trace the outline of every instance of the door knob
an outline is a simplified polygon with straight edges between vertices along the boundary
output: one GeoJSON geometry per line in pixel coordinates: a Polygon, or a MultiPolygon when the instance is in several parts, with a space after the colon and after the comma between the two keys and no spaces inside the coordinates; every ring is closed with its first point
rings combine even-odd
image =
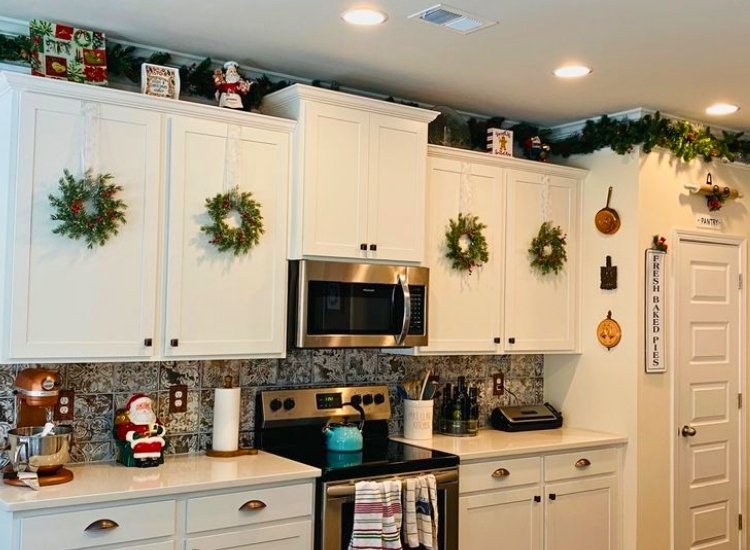
{"type": "Polygon", "coordinates": [[[686,425],[682,427],[681,431],[681,435],[684,437],[692,437],[696,435],[696,429],[688,425],[686,425]]]}

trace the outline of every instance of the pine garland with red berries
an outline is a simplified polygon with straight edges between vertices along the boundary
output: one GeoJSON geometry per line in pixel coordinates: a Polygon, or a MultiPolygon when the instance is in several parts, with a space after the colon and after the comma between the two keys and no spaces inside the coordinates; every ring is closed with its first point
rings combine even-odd
{"type": "Polygon", "coordinates": [[[76,240],[83,238],[86,242],[87,248],[92,249],[96,246],[102,246],[113,236],[118,234],[120,225],[126,223],[125,212],[127,204],[114,196],[124,188],[112,182],[113,178],[111,174],[93,174],[91,170],[87,171],[82,179],[76,179],[68,170],[64,170],[64,174],[59,181],[60,196],[50,194],[48,198],[55,212],[51,216],[51,220],[61,222],[52,232],[76,240]]]}
{"type": "Polygon", "coordinates": [[[210,225],[202,226],[201,230],[210,236],[210,243],[216,246],[220,252],[232,250],[235,256],[248,253],[253,246],[259,244],[261,235],[265,233],[260,203],[253,199],[251,192],[241,192],[236,187],[226,193],[217,195],[206,199],[206,206],[212,221],[210,225]],[[240,226],[233,228],[227,224],[226,218],[232,211],[236,211],[240,217],[240,226]]]}

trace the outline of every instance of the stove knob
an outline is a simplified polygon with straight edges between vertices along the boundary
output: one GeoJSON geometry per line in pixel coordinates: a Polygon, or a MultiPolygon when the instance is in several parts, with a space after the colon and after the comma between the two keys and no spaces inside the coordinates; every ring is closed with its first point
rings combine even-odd
{"type": "Polygon", "coordinates": [[[270,409],[275,412],[282,408],[282,403],[280,399],[276,398],[277,399],[273,399],[270,403],[270,409]]]}
{"type": "Polygon", "coordinates": [[[354,395],[353,394],[350,401],[353,405],[358,406],[362,404],[362,399],[361,395],[357,394],[354,395]]]}
{"type": "Polygon", "coordinates": [[[371,394],[367,394],[363,396],[363,404],[366,405],[371,405],[373,402],[373,397],[371,394]]]}
{"type": "Polygon", "coordinates": [[[376,405],[380,405],[384,403],[385,399],[384,395],[379,393],[374,396],[374,401],[376,405]]]}
{"type": "Polygon", "coordinates": [[[286,398],[283,403],[284,409],[288,411],[293,409],[295,407],[295,403],[294,399],[290,398],[286,398]]]}

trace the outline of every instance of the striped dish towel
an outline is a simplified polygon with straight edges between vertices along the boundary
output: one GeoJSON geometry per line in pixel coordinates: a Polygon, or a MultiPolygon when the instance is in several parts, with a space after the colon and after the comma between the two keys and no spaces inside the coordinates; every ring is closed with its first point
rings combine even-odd
{"type": "Polygon", "coordinates": [[[438,516],[437,493],[435,475],[429,474],[420,477],[405,479],[403,504],[405,540],[407,548],[414,549],[423,548],[429,550],[438,550],[438,516]]]}
{"type": "Polygon", "coordinates": [[[401,536],[402,507],[401,502],[401,481],[394,480],[381,482],[363,481],[357,482],[355,486],[355,502],[353,531],[348,550],[365,550],[402,549],[401,536]]]}

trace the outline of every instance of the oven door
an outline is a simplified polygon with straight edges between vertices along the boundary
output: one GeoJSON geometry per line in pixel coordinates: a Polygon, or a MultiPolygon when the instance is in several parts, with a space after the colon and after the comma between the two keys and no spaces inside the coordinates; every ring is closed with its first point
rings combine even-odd
{"type": "MultiPolygon", "coordinates": [[[[353,529],[354,514],[355,484],[358,480],[326,483],[322,484],[322,492],[319,509],[320,516],[317,523],[315,550],[347,550],[353,529]]],[[[439,550],[458,550],[458,469],[450,469],[431,472],[423,472],[398,476],[386,476],[379,478],[368,478],[369,481],[392,479],[404,479],[433,472],[436,478],[438,498],[438,536],[439,550]]]]}

